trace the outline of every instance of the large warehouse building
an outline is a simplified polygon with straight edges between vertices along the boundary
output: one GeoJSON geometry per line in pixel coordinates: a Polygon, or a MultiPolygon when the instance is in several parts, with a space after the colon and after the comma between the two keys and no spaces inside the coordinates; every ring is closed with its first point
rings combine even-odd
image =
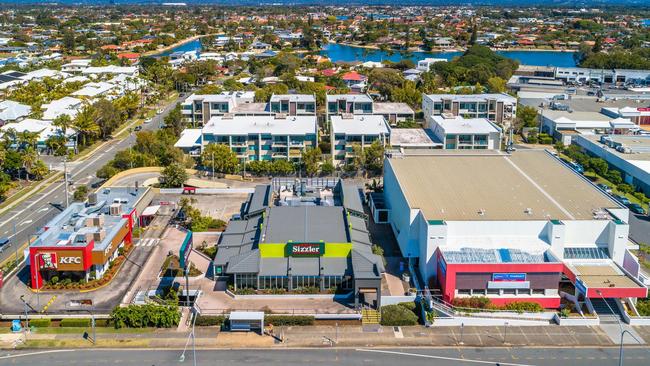
{"type": "Polygon", "coordinates": [[[549,309],[560,305],[559,283],[564,278],[570,280],[582,296],[629,297],[646,296],[647,290],[638,280],[638,262],[628,249],[628,210],[549,153],[541,150],[520,151],[510,154],[487,150],[468,152],[429,150],[418,155],[395,156],[384,161],[384,206],[403,255],[415,262],[423,279],[433,288],[439,289],[445,301],[468,296],[488,296],[496,305],[516,301],[534,301],[549,309]]]}
{"type": "Polygon", "coordinates": [[[274,292],[283,291],[334,293],[336,291],[353,292],[355,305],[380,306],[381,294],[381,275],[384,270],[382,259],[373,253],[359,190],[356,186],[347,184],[337,179],[312,179],[300,180],[275,178],[271,185],[259,185],[244,206],[241,220],[231,220],[220,239],[214,263],[216,276],[228,276],[236,291],[245,288],[274,292]]]}

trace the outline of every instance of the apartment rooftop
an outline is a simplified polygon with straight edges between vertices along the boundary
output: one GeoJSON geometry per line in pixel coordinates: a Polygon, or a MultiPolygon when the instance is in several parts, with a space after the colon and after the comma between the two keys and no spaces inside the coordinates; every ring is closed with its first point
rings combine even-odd
{"type": "Polygon", "coordinates": [[[315,103],[316,101],[314,95],[308,94],[275,94],[270,98],[270,102],[278,102],[284,100],[289,100],[290,102],[294,102],[315,103]]]}
{"type": "Polygon", "coordinates": [[[504,93],[485,93],[483,94],[434,94],[426,95],[424,96],[435,102],[440,102],[444,100],[450,100],[462,102],[484,102],[488,100],[494,100],[507,102],[516,103],[517,99],[514,97],[504,93]]]}
{"type": "Polygon", "coordinates": [[[431,126],[434,131],[439,128],[443,130],[445,134],[480,134],[499,133],[500,129],[486,118],[468,118],[468,119],[458,116],[450,118],[447,116],[433,116],[433,120],[437,126],[431,126]]]}
{"type": "Polygon", "coordinates": [[[349,102],[356,102],[373,103],[372,98],[366,94],[334,94],[330,95],[328,94],[326,98],[327,102],[335,102],[341,100],[345,100],[349,102]]]}
{"type": "Polygon", "coordinates": [[[335,134],[358,135],[386,135],[389,133],[389,129],[383,116],[379,115],[354,115],[342,116],[336,115],[331,117],[332,132],[335,134]]]}
{"type": "Polygon", "coordinates": [[[317,130],[317,123],[316,116],[284,116],[263,115],[261,116],[218,116],[212,117],[202,130],[203,134],[219,135],[223,136],[236,135],[263,134],[282,135],[296,135],[315,134],[317,130]]]}
{"type": "Polygon", "coordinates": [[[439,154],[433,149],[429,154],[390,158],[387,162],[392,168],[411,208],[419,208],[427,220],[469,221],[503,220],[517,221],[526,220],[591,220],[605,208],[621,208],[619,204],[546,151],[540,150],[518,151],[510,155],[497,152],[476,154],[458,151],[439,154]]]}
{"type": "Polygon", "coordinates": [[[414,113],[413,109],[409,105],[405,103],[384,102],[374,103],[374,114],[409,114],[413,115],[414,113]]]}
{"type": "Polygon", "coordinates": [[[439,141],[434,142],[433,138],[427,132],[427,130],[420,128],[395,128],[391,130],[391,144],[393,147],[416,148],[429,148],[443,144],[439,141]]]}

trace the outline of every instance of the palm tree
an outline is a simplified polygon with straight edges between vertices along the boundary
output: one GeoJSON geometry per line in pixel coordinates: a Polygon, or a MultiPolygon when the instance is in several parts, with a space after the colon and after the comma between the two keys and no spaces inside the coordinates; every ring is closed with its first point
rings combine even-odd
{"type": "Polygon", "coordinates": [[[59,128],[62,132],[62,136],[66,137],[67,135],[66,136],[67,129],[71,127],[73,122],[70,116],[66,114],[61,114],[53,120],[52,125],[59,128]]]}
{"type": "Polygon", "coordinates": [[[86,145],[86,136],[93,136],[99,133],[99,126],[95,123],[94,112],[92,106],[86,105],[77,115],[72,125],[72,126],[77,132],[77,146],[78,144],[78,136],[81,135],[82,139],[82,145],[86,145]]]}

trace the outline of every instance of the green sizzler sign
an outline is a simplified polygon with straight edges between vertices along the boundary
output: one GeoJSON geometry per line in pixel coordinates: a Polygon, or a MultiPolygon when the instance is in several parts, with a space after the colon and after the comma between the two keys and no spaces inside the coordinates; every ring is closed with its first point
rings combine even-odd
{"type": "Polygon", "coordinates": [[[324,243],[287,243],[286,248],[286,255],[294,257],[316,257],[324,255],[324,243]]]}

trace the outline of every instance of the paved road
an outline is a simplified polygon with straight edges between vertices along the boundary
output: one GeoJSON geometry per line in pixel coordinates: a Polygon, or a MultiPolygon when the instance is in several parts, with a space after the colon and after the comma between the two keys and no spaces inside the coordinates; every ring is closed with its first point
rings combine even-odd
{"type": "MultiPolygon", "coordinates": [[[[27,242],[28,238],[36,233],[52,218],[61,211],[50,204],[53,203],[65,203],[64,183],[63,178],[37,194],[22,202],[11,210],[0,215],[0,237],[10,237],[13,246],[0,253],[0,263],[16,250],[17,246],[27,242]],[[17,232],[14,237],[14,224],[17,232]]],[[[94,154],[81,161],[68,164],[68,170],[71,175],[71,180],[77,183],[87,184],[96,179],[95,173],[102,166],[114,157],[117,152],[131,146],[135,141],[135,133],[121,140],[115,140],[105,145],[94,154]]],[[[160,122],[174,107],[180,98],[167,106],[162,114],[156,116],[151,123],[142,125],[144,130],[152,130],[158,128],[160,122]]],[[[70,189],[71,196],[74,189],[70,189]]]]}
{"type": "MultiPolygon", "coordinates": [[[[279,349],[253,350],[211,350],[197,351],[197,365],[245,365],[249,366],[298,365],[361,365],[384,366],[404,365],[449,366],[476,365],[491,365],[514,366],[526,365],[555,366],[565,365],[578,366],[616,365],[618,358],[618,348],[536,348],[514,349],[507,348],[417,349],[279,349]]],[[[163,350],[149,351],[117,349],[119,350],[65,350],[8,352],[0,356],[0,365],[66,366],[85,365],[130,365],[147,366],[178,365],[182,350],[163,350]]],[[[625,352],[625,366],[635,366],[648,365],[650,356],[648,348],[628,348],[625,352]]],[[[186,354],[184,364],[193,364],[191,348],[186,354]]]]}

